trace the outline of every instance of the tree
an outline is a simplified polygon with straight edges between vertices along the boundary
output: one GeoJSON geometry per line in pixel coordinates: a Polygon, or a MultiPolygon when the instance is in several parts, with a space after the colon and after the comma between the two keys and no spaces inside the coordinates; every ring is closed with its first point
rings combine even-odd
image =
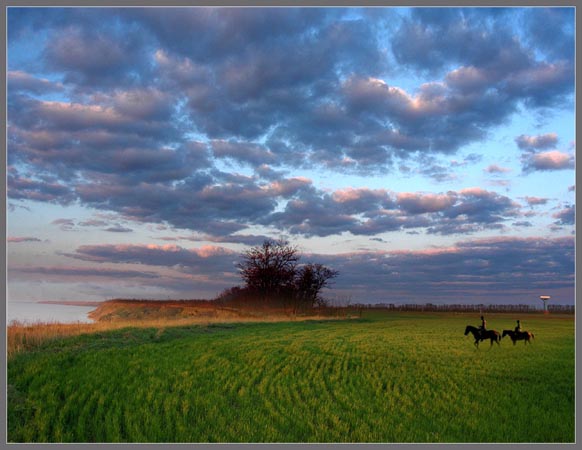
{"type": "Polygon", "coordinates": [[[339,272],[328,268],[321,264],[317,264],[309,263],[299,268],[295,278],[295,290],[294,294],[296,300],[295,305],[309,308],[323,304],[324,302],[320,295],[322,289],[329,286],[330,280],[336,277],[339,272]]]}
{"type": "Polygon", "coordinates": [[[299,257],[297,248],[282,240],[277,241],[268,239],[260,246],[254,247],[244,252],[242,256],[242,261],[237,265],[248,290],[257,294],[260,300],[267,301],[286,294],[292,289],[299,257]]]}
{"type": "Polygon", "coordinates": [[[297,247],[284,240],[274,240],[266,239],[262,245],[251,248],[242,254],[242,261],[237,264],[242,278],[246,284],[244,288],[236,292],[236,296],[241,299],[251,296],[263,302],[288,304],[293,303],[295,312],[299,307],[310,308],[324,303],[320,295],[322,289],[329,286],[331,280],[337,276],[338,272],[323,265],[310,263],[299,266],[300,257],[297,247]]]}

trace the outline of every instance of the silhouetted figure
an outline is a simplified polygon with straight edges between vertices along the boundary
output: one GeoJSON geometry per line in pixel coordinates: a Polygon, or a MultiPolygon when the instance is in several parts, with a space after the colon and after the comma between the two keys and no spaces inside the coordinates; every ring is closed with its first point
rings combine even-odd
{"type": "Polygon", "coordinates": [[[517,333],[521,333],[522,331],[520,321],[518,318],[517,323],[517,324],[514,330],[517,333]]]}
{"type": "Polygon", "coordinates": [[[479,328],[482,341],[485,337],[486,329],[486,321],[484,318],[484,316],[481,316],[481,325],[479,328]]]}
{"type": "MultiPolygon", "coordinates": [[[[473,334],[475,340],[474,344],[478,349],[479,345],[479,342],[483,340],[490,339],[492,347],[494,342],[500,345],[501,338],[501,334],[497,331],[492,329],[493,330],[486,330],[485,334],[481,334],[481,328],[470,325],[467,325],[465,332],[465,336],[469,334],[469,333],[473,334]]],[[[514,331],[508,330],[512,333],[514,331]]]]}
{"type": "Polygon", "coordinates": [[[513,330],[504,330],[501,337],[505,337],[506,335],[510,336],[514,346],[518,340],[523,340],[526,345],[527,343],[531,344],[531,340],[534,338],[534,334],[526,330],[519,331],[513,330]]]}

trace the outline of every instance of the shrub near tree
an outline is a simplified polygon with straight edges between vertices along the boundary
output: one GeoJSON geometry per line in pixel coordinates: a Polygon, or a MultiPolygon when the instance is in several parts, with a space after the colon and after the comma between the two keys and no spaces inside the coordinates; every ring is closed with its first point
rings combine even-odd
{"type": "Polygon", "coordinates": [[[296,274],[294,289],[294,300],[293,304],[295,313],[300,308],[311,308],[315,306],[325,306],[325,301],[320,295],[322,289],[329,286],[330,280],[334,278],[338,275],[338,271],[328,268],[321,264],[317,264],[309,263],[299,268],[296,274]]]}
{"type": "Polygon", "coordinates": [[[237,265],[245,285],[244,287],[234,287],[226,290],[218,298],[228,303],[235,302],[255,303],[277,307],[292,307],[294,314],[298,311],[326,304],[321,295],[322,289],[329,286],[332,279],[338,275],[338,271],[329,268],[321,264],[308,263],[304,264],[299,264],[300,256],[297,247],[284,240],[265,240],[262,245],[254,247],[244,252],[241,256],[241,260],[237,265]]]}

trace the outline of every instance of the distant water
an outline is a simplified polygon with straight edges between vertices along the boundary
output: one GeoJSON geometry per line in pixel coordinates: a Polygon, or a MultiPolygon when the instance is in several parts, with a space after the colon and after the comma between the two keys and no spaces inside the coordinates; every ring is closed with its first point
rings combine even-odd
{"type": "Polygon", "coordinates": [[[8,301],[6,308],[6,323],[9,324],[13,321],[17,321],[26,323],[45,322],[72,323],[78,322],[89,323],[94,322],[86,316],[88,313],[96,308],[96,306],[84,306],[70,305],[50,304],[31,302],[22,302],[8,301]]]}

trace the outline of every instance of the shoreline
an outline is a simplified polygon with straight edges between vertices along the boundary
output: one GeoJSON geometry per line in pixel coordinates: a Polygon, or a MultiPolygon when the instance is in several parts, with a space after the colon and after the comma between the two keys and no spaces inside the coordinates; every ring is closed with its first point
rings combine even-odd
{"type": "Polygon", "coordinates": [[[62,305],[69,306],[78,306],[97,307],[106,301],[66,301],[62,300],[64,301],[37,301],[32,303],[43,304],[62,305]]]}

